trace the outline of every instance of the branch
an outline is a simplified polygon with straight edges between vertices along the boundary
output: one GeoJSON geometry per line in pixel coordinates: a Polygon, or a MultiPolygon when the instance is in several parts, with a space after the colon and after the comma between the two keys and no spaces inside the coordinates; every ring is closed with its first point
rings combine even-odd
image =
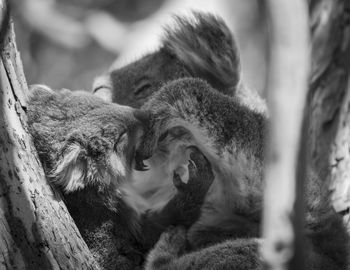
{"type": "MultiPolygon", "coordinates": [[[[296,233],[293,222],[302,222],[303,213],[294,213],[297,185],[304,185],[297,181],[299,151],[302,138],[302,130],[303,114],[305,106],[308,86],[309,66],[309,42],[307,6],[305,0],[266,0],[267,12],[270,28],[270,34],[269,66],[267,82],[268,103],[271,117],[270,132],[266,147],[267,151],[265,177],[266,190],[264,196],[263,233],[265,241],[263,246],[262,253],[268,269],[287,269],[293,257],[296,233]]],[[[302,269],[301,265],[293,269],[302,269]]]]}

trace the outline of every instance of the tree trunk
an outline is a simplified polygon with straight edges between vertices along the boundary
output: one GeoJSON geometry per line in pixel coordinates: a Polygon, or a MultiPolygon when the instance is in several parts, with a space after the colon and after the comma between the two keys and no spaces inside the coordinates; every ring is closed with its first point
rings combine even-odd
{"type": "Polygon", "coordinates": [[[309,93],[310,117],[310,141],[311,159],[323,178],[330,182],[333,193],[333,202],[335,207],[338,212],[344,212],[348,211],[350,204],[350,93],[349,89],[350,59],[350,1],[346,0],[310,0],[310,21],[312,33],[312,72],[311,85],[309,93]]]}
{"type": "Polygon", "coordinates": [[[268,136],[265,147],[266,151],[264,175],[264,195],[262,232],[264,240],[261,251],[264,259],[265,269],[273,270],[294,269],[305,269],[305,264],[303,259],[304,249],[303,241],[304,207],[303,199],[306,170],[305,161],[300,167],[300,161],[305,159],[307,151],[304,141],[305,137],[304,130],[306,123],[303,123],[308,88],[309,68],[310,64],[308,18],[308,10],[307,3],[303,0],[265,0],[267,19],[269,30],[269,43],[266,91],[270,117],[268,136]]]}
{"type": "Polygon", "coordinates": [[[25,78],[22,69],[22,65],[16,47],[13,31],[10,31],[5,47],[1,53],[0,72],[1,79],[0,92],[0,183],[0,257],[1,269],[99,269],[99,268],[68,212],[59,194],[48,185],[41,165],[27,129],[25,113],[26,96],[28,92],[25,78]]]}

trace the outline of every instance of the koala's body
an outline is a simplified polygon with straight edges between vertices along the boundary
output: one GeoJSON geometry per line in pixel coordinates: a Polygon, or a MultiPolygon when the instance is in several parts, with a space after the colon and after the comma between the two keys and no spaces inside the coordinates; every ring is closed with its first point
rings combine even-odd
{"type": "Polygon", "coordinates": [[[175,172],[180,168],[163,171],[160,176],[157,168],[152,176],[145,177],[135,170],[134,150],[137,146],[137,141],[143,132],[141,122],[137,117],[145,119],[139,111],[129,107],[105,102],[99,98],[85,92],[73,92],[68,90],[54,91],[44,86],[36,86],[31,91],[27,112],[29,128],[46,174],[51,183],[61,188],[66,204],[82,235],[97,260],[104,269],[133,269],[142,264],[144,253],[148,251],[158,239],[160,234],[170,225],[182,225],[189,227],[198,219],[202,202],[209,187],[214,178],[207,160],[196,149],[190,148],[183,149],[188,159],[180,162],[188,173],[185,184],[184,177],[175,172]],[[161,188],[150,185],[144,186],[142,180],[151,181],[153,177],[164,177],[165,183],[170,187],[172,196],[164,195],[161,188]]]}
{"type": "MultiPolygon", "coordinates": [[[[229,97],[215,90],[205,82],[199,79],[188,78],[174,81],[166,85],[147,102],[142,108],[152,115],[148,131],[144,135],[141,143],[136,151],[137,159],[144,160],[155,158],[162,147],[170,141],[176,141],[184,147],[195,146],[204,154],[211,164],[215,178],[205,198],[200,217],[186,233],[180,229],[170,230],[162,236],[149,257],[146,269],[262,269],[258,251],[261,221],[263,184],[262,180],[263,160],[264,153],[263,148],[266,132],[267,120],[266,116],[242,105],[235,97],[229,97]],[[183,248],[186,238],[193,253],[184,252],[183,248]]],[[[330,203],[327,188],[318,178],[313,171],[309,169],[306,197],[306,225],[305,223],[307,269],[347,269],[349,239],[341,217],[335,212],[330,203]]]]}

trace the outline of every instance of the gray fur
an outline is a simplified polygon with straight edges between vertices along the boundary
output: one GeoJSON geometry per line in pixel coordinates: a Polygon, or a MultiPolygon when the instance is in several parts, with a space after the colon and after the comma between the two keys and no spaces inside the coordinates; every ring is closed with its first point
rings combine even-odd
{"type": "Polygon", "coordinates": [[[176,56],[190,70],[193,77],[205,78],[214,88],[223,91],[232,87],[236,87],[240,79],[240,60],[237,52],[237,48],[230,30],[222,19],[211,14],[193,12],[193,19],[176,16],[175,24],[166,28],[166,33],[163,44],[164,48],[176,56]]]}
{"type": "Polygon", "coordinates": [[[247,239],[238,239],[227,241],[190,253],[183,254],[186,244],[186,231],[181,227],[179,228],[172,228],[161,235],[160,239],[153,250],[150,253],[145,268],[147,270],[155,269],[168,270],[176,269],[207,270],[232,270],[230,269],[241,270],[262,269],[262,264],[258,253],[259,241],[253,238],[247,239]]]}
{"type": "Polygon", "coordinates": [[[165,33],[163,39],[163,44],[159,50],[149,54],[134,62],[121,68],[117,69],[112,68],[110,72],[98,78],[94,86],[95,95],[102,96],[105,91],[110,92],[111,101],[135,107],[139,107],[154,93],[158,91],[165,83],[179,78],[190,77],[198,77],[204,79],[213,86],[216,90],[228,95],[234,95],[237,89],[240,78],[240,63],[238,51],[232,34],[223,20],[213,15],[204,13],[193,13],[192,18],[184,17],[176,17],[174,21],[174,26],[165,28],[165,33]]]}

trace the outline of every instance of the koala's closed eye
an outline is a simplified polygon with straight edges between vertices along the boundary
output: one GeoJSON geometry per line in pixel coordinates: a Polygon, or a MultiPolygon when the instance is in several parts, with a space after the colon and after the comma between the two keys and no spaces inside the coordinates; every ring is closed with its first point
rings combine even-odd
{"type": "Polygon", "coordinates": [[[142,80],[142,81],[136,84],[135,89],[133,93],[136,97],[140,98],[144,98],[150,95],[149,90],[151,87],[152,86],[150,81],[148,80],[142,80]]]}

